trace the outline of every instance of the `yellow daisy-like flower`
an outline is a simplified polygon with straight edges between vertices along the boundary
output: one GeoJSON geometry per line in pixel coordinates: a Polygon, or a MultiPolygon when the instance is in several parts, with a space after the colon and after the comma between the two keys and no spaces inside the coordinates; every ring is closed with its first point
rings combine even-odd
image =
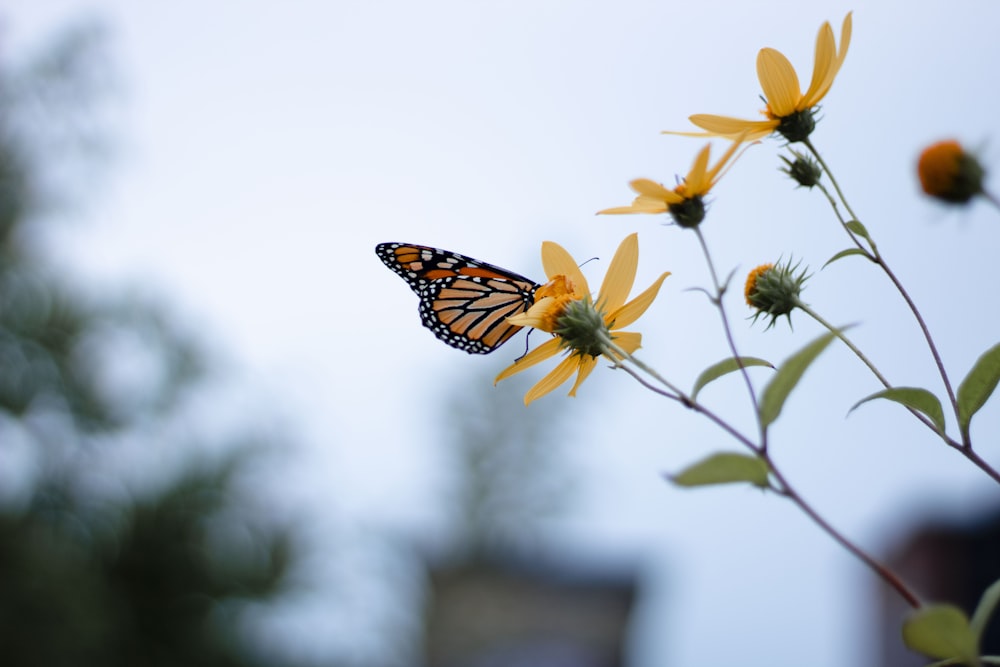
{"type": "Polygon", "coordinates": [[[625,303],[634,282],[638,258],[638,235],[633,233],[622,242],[612,260],[598,295],[592,298],[586,280],[577,263],[565,249],[553,242],[544,242],[542,248],[542,264],[550,281],[536,290],[534,305],[525,313],[509,318],[510,323],[537,328],[555,334],[552,338],[513,363],[496,377],[496,383],[554,356],[565,349],[570,352],[556,367],[529,390],[524,399],[526,405],[562,385],[576,372],[577,378],[569,394],[574,397],[578,388],[596,366],[601,355],[616,363],[623,358],[618,350],[630,355],[641,346],[641,334],[619,330],[635,322],[652,303],[669,272],[665,272],[648,288],[633,300],[625,303]]]}
{"type": "Polygon", "coordinates": [[[758,53],[757,64],[758,77],[768,106],[761,112],[767,119],[762,122],[709,114],[697,114],[690,117],[689,121],[706,131],[670,133],[694,136],[715,136],[732,138],[747,131],[747,140],[759,139],[778,131],[791,142],[801,141],[807,138],[816,125],[813,110],[829,91],[846,57],[852,33],[852,14],[848,13],[843,22],[839,50],[836,45],[833,31],[829,22],[825,22],[820,29],[816,40],[814,68],[809,88],[802,94],[797,73],[786,57],[775,49],[765,48],[758,53]]]}
{"type": "Polygon", "coordinates": [[[600,210],[599,214],[669,213],[678,225],[685,227],[694,227],[701,223],[705,216],[704,196],[708,194],[721,177],[727,164],[733,157],[745,137],[745,133],[739,135],[726,152],[713,167],[709,168],[711,144],[707,144],[699,153],[686,177],[674,189],[669,189],[661,184],[648,179],[637,179],[630,182],[630,187],[639,194],[629,206],[616,207],[600,210]]]}

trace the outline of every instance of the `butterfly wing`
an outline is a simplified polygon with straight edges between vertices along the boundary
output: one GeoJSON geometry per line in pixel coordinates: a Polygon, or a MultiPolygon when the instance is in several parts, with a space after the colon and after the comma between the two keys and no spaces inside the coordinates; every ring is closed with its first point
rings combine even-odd
{"type": "Polygon", "coordinates": [[[419,311],[423,324],[448,345],[472,354],[486,354],[498,348],[521,328],[506,321],[507,317],[523,312],[532,305],[537,283],[510,271],[455,253],[421,245],[397,243],[383,243],[376,246],[376,254],[392,270],[403,278],[420,299],[419,311]]]}

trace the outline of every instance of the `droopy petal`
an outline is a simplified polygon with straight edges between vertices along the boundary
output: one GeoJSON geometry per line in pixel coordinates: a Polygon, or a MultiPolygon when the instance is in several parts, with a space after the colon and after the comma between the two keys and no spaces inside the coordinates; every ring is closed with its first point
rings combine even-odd
{"type": "Polygon", "coordinates": [[[597,358],[588,356],[578,361],[579,365],[579,369],[576,380],[571,390],[568,395],[572,397],[576,397],[576,391],[597,365],[597,358]]]}
{"type": "Polygon", "coordinates": [[[512,376],[545,360],[557,354],[561,349],[559,338],[552,338],[519,359],[499,373],[495,380],[494,384],[498,383],[502,380],[512,376]]]}
{"type": "Polygon", "coordinates": [[[798,78],[792,65],[784,55],[772,48],[764,48],[758,53],[757,64],[758,77],[772,114],[778,118],[790,115],[796,111],[796,107],[802,96],[798,78]]]}
{"type": "Polygon", "coordinates": [[[649,179],[640,178],[630,182],[630,187],[641,196],[637,199],[647,198],[651,200],[655,200],[662,201],[669,204],[682,202],[684,198],[672,190],[667,188],[661,184],[649,179]]]}
{"type": "Polygon", "coordinates": [[[590,293],[586,279],[573,258],[562,246],[550,241],[545,241],[542,245],[542,264],[548,278],[552,278],[558,275],[564,275],[573,283],[575,294],[585,295],[590,293]]]}
{"type": "Polygon", "coordinates": [[[623,240],[612,259],[600,289],[598,306],[606,312],[617,310],[626,300],[634,282],[638,259],[638,246],[637,233],[632,233],[623,240]]]}
{"type": "Polygon", "coordinates": [[[571,355],[558,364],[554,369],[531,388],[526,394],[524,400],[525,405],[529,404],[533,401],[545,395],[565,383],[573,373],[579,366],[579,357],[575,355],[571,355]]]}
{"type": "Polygon", "coordinates": [[[597,214],[604,214],[608,215],[621,214],[652,214],[665,213],[668,209],[666,202],[653,202],[643,198],[637,198],[632,205],[626,206],[614,207],[598,211],[597,214]]]}
{"type": "Polygon", "coordinates": [[[720,172],[725,166],[744,142],[747,133],[742,133],[740,136],[735,138],[728,149],[707,174],[708,189],[711,189],[720,177],[720,172]]]}
{"type": "Polygon", "coordinates": [[[636,321],[648,308],[656,297],[661,286],[666,277],[671,274],[665,271],[649,288],[627,304],[615,311],[609,313],[607,319],[613,323],[613,328],[617,329],[625,327],[636,321]]]}
{"type": "Polygon", "coordinates": [[[676,134],[686,136],[718,136],[732,139],[745,133],[744,141],[750,141],[763,138],[770,134],[778,127],[779,121],[774,119],[762,121],[753,121],[731,117],[708,114],[696,114],[689,117],[690,122],[706,131],[704,132],[664,132],[668,134],[676,134]]]}

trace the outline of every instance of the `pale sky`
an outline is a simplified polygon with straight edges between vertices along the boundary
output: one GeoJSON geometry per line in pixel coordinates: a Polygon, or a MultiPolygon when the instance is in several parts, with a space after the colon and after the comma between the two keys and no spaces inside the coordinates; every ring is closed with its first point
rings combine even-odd
{"type": "MultiPolygon", "coordinates": [[[[814,142],[835,170],[849,198],[927,318],[956,380],[1000,337],[994,291],[1000,213],[983,205],[953,213],[919,194],[913,163],[922,146],[941,138],[958,137],[996,165],[1000,3],[825,2],[511,1],[171,2],[20,0],[3,18],[4,57],[17,56],[67,22],[90,16],[105,23],[122,90],[117,159],[86,217],[55,227],[54,254],[95,284],[127,282],[164,296],[227,358],[245,392],[269,401],[306,444],[287,465],[292,477],[277,486],[288,506],[319,522],[336,520],[418,534],[440,512],[437,400],[465,376],[489,377],[523,350],[522,338],[486,358],[447,348],[420,326],[415,297],[373,254],[377,242],[402,241],[444,247],[541,279],[540,244],[556,240],[581,261],[595,286],[620,240],[638,230],[641,252],[637,290],[672,270],[659,299],[634,328],[644,333],[643,358],[686,388],[701,369],[727,355],[716,312],[693,290],[709,281],[694,237],[653,217],[596,217],[596,210],[630,202],[629,179],[647,177],[669,184],[686,171],[703,141],[659,134],[688,128],[687,115],[708,112],[753,117],[762,105],[753,63],[765,45],[786,53],[807,85],[817,28],[855,11],[851,52],[823,107],[814,142]],[[407,426],[408,438],[385,437],[393,421],[407,426]]],[[[634,665],[859,665],[870,660],[872,577],[787,502],[742,487],[680,492],[660,476],[732,443],[707,423],[646,392],[623,374],[598,368],[574,401],[560,391],[525,409],[562,414],[590,434],[570,448],[585,496],[554,541],[585,551],[638,559],[657,585],[635,628],[634,665]]],[[[798,487],[831,522],[878,556],[911,524],[937,514],[964,516],[1000,497],[986,478],[893,406],[872,404],[844,417],[855,401],[879,388],[847,351],[833,347],[809,373],[771,434],[776,456],[798,487]]],[[[908,313],[880,275],[857,260],[819,268],[846,243],[821,195],[796,189],[777,172],[780,142],[772,138],[748,151],[714,191],[704,231],[722,272],[737,269],[735,284],[756,264],[794,255],[814,271],[804,297],[831,322],[856,324],[852,334],[897,384],[940,389],[908,313]]],[[[741,351],[778,362],[821,332],[803,316],[768,332],[743,320],[749,314],[735,288],[726,302],[741,351]]],[[[735,380],[706,390],[703,399],[742,426],[749,423],[745,395],[735,380]]],[[[998,466],[996,405],[989,405],[974,423],[984,456],[998,466]]],[[[320,600],[285,629],[312,638],[335,616],[320,600]]],[[[343,650],[334,639],[314,650],[343,650]]]]}

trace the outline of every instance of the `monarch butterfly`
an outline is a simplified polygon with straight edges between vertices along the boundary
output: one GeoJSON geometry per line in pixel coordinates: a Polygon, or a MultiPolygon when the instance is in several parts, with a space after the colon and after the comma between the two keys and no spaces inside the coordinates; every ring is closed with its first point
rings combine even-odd
{"type": "Polygon", "coordinates": [[[512,337],[521,327],[507,323],[506,318],[526,311],[534,302],[534,292],[540,285],[513,272],[452,252],[426,246],[401,243],[383,243],[376,246],[375,252],[386,266],[403,278],[420,299],[419,310],[422,322],[439,339],[451,346],[472,354],[486,354],[492,352],[512,337]]]}

